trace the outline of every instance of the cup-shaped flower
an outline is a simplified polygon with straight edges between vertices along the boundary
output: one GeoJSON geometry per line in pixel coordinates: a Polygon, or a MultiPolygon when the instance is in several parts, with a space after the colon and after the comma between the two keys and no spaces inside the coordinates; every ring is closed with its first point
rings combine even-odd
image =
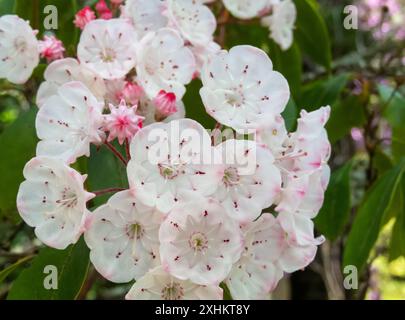
{"type": "Polygon", "coordinates": [[[69,245],[75,243],[85,230],[87,218],[89,213],[86,207],[86,202],[95,196],[85,191],[83,185],[86,175],[82,176],[80,173],[69,167],[58,159],[45,157],[36,157],[29,161],[24,168],[23,174],[26,180],[20,185],[17,197],[17,204],[18,210],[23,220],[29,225],[35,228],[35,234],[42,242],[51,247],[59,249],[64,249],[69,245]]]}
{"type": "Polygon", "coordinates": [[[195,59],[190,49],[185,46],[182,38],[175,30],[167,28],[162,28],[155,32],[148,33],[140,42],[137,52],[137,58],[138,60],[136,68],[138,82],[144,89],[149,98],[152,99],[162,90],[174,93],[178,99],[182,99],[185,92],[185,85],[191,81],[195,68],[195,59]]]}
{"type": "Polygon", "coordinates": [[[112,19],[108,20],[98,19],[90,22],[86,25],[81,35],[78,47],[78,58],[82,64],[104,79],[114,79],[123,77],[135,66],[136,60],[136,51],[137,37],[133,26],[128,19],[112,19]]]}
{"type": "Polygon", "coordinates": [[[270,7],[270,3],[275,0],[222,0],[227,10],[234,16],[240,19],[251,19],[260,16],[262,13],[267,11],[270,7]]]}
{"type": "Polygon", "coordinates": [[[230,274],[226,280],[227,287],[229,288],[232,298],[236,300],[259,300],[269,298],[269,293],[274,290],[283,275],[283,272],[276,262],[281,255],[283,247],[280,243],[277,233],[274,232],[274,226],[277,222],[273,215],[265,212],[259,219],[244,226],[243,228],[245,243],[242,255],[239,261],[235,263],[230,274]]]}
{"type": "Polygon", "coordinates": [[[165,12],[169,20],[169,26],[178,30],[184,39],[194,45],[206,45],[212,41],[216,26],[216,18],[209,8],[200,1],[180,0],[167,0],[167,8],[165,12]]]}
{"type": "Polygon", "coordinates": [[[49,64],[45,70],[44,75],[45,81],[41,83],[37,93],[36,100],[37,106],[40,108],[46,100],[53,95],[57,94],[57,91],[60,86],[71,81],[79,81],[86,85],[93,94],[99,101],[103,101],[104,96],[106,93],[106,88],[103,79],[82,65],[74,58],[67,58],[63,59],[57,60],[49,64]]]}
{"type": "Polygon", "coordinates": [[[91,250],[90,255],[90,260],[100,274],[107,279],[114,282],[128,282],[134,279],[139,279],[150,269],[157,265],[159,261],[159,246],[158,233],[162,218],[162,214],[154,210],[143,205],[137,198],[133,190],[126,190],[117,193],[108,200],[108,203],[96,209],[91,215],[91,221],[85,233],[85,237],[86,243],[91,250]]]}
{"type": "Polygon", "coordinates": [[[238,223],[227,215],[224,208],[215,199],[197,198],[189,202],[174,207],[160,227],[159,233],[161,262],[165,271],[182,280],[188,280],[203,285],[217,285],[227,277],[233,265],[240,257],[243,246],[243,239],[238,223]]]}
{"type": "Polygon", "coordinates": [[[72,81],[63,85],[58,89],[57,94],[47,99],[37,114],[36,125],[37,135],[41,140],[37,146],[37,155],[56,157],[68,163],[73,163],[79,157],[85,155],[90,156],[90,143],[100,144],[104,138],[104,134],[101,130],[103,123],[103,117],[101,113],[103,106],[81,82],[72,81]]]}
{"type": "Polygon", "coordinates": [[[223,296],[223,290],[218,286],[209,285],[205,286],[196,284],[188,280],[182,280],[175,277],[164,271],[162,267],[158,266],[150,271],[135,283],[125,297],[128,300],[222,300],[223,296]]]}
{"type": "Polygon", "coordinates": [[[13,83],[18,84],[22,84],[26,82],[39,62],[39,53],[38,42],[36,38],[36,33],[30,26],[28,22],[15,15],[5,15],[0,17],[0,78],[4,78],[13,83]]]}
{"type": "Polygon", "coordinates": [[[274,164],[274,158],[269,150],[257,144],[254,141],[230,139],[216,146],[216,149],[220,170],[221,181],[214,196],[223,205],[230,217],[234,218],[241,223],[251,222],[259,216],[263,209],[270,207],[275,201],[281,190],[281,177],[279,169],[274,164]]]}
{"type": "Polygon", "coordinates": [[[290,0],[282,0],[272,6],[272,14],[268,16],[261,19],[262,25],[269,27],[270,31],[270,37],[280,46],[282,50],[286,50],[290,48],[293,42],[293,34],[295,22],[296,21],[297,11],[294,2],[290,0]]]}
{"type": "Polygon", "coordinates": [[[140,39],[149,32],[152,31],[156,31],[159,29],[167,26],[168,20],[163,14],[164,6],[164,1],[160,0],[127,0],[122,8],[122,16],[131,20],[138,35],[140,39]]]}
{"type": "Polygon", "coordinates": [[[274,120],[275,115],[279,115],[284,109],[290,97],[289,87],[285,78],[279,73],[273,70],[272,62],[265,52],[255,47],[243,45],[234,47],[229,52],[223,51],[213,57],[204,65],[201,76],[203,86],[200,91],[201,98],[208,113],[219,122],[235,129],[257,128],[274,120]]]}
{"type": "Polygon", "coordinates": [[[212,154],[210,137],[204,128],[194,120],[188,119],[182,119],[164,123],[154,123],[143,128],[135,135],[131,142],[130,149],[131,159],[128,164],[127,170],[129,183],[132,188],[136,190],[139,197],[146,205],[156,208],[164,213],[168,213],[176,203],[183,202],[194,194],[209,196],[213,194],[217,188],[219,181],[218,169],[211,165],[205,163],[212,154]]]}

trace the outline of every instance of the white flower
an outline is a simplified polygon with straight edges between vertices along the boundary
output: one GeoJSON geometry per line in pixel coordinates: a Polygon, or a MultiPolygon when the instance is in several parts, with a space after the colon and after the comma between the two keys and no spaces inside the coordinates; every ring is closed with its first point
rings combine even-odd
{"type": "Polygon", "coordinates": [[[22,84],[26,82],[39,62],[39,53],[38,42],[35,35],[37,33],[33,31],[28,22],[14,15],[5,15],[0,17],[0,78],[4,78],[13,83],[18,84],[22,84]]]}
{"type": "Polygon", "coordinates": [[[172,120],[168,123],[155,123],[145,127],[137,133],[131,142],[130,149],[131,159],[128,164],[127,170],[130,186],[136,190],[139,197],[145,204],[165,213],[169,212],[175,204],[185,201],[191,194],[211,195],[216,189],[220,178],[214,167],[202,164],[202,157],[211,154],[211,142],[210,137],[204,128],[194,120],[188,119],[172,120]]]}
{"type": "Polygon", "coordinates": [[[276,115],[273,121],[271,121],[263,127],[258,128],[256,132],[257,141],[265,145],[271,151],[273,155],[276,159],[282,156],[282,152],[286,150],[284,144],[288,138],[288,134],[283,117],[280,115],[276,115]]]}
{"type": "Polygon", "coordinates": [[[167,26],[168,20],[162,13],[165,4],[163,0],[127,0],[122,8],[122,16],[131,19],[131,20],[138,35],[140,39],[149,31],[156,31],[161,28],[167,26]]]}
{"type": "Polygon", "coordinates": [[[149,271],[146,275],[138,280],[132,287],[125,297],[128,300],[222,300],[223,296],[223,292],[221,288],[217,286],[204,286],[193,283],[187,280],[181,280],[165,272],[161,266],[149,271]]]}
{"type": "Polygon", "coordinates": [[[251,19],[255,17],[260,16],[262,12],[268,10],[271,1],[267,0],[222,0],[227,10],[234,16],[241,19],[251,19]]]}
{"type": "Polygon", "coordinates": [[[326,164],[330,156],[331,148],[330,143],[328,139],[327,132],[324,127],[330,115],[330,107],[326,106],[309,113],[304,110],[301,111],[300,118],[298,119],[296,132],[292,133],[284,143],[285,149],[282,153],[280,158],[278,158],[280,166],[291,172],[308,171],[317,170],[326,164]]]}
{"type": "Polygon", "coordinates": [[[274,290],[278,282],[283,276],[283,272],[276,262],[281,255],[283,247],[278,245],[279,241],[278,234],[273,231],[273,227],[277,222],[272,214],[264,213],[260,218],[244,227],[245,244],[241,259],[234,265],[230,274],[226,280],[227,287],[229,288],[232,298],[236,300],[250,300],[265,299],[269,297],[269,293],[274,290]]]}
{"type": "Polygon", "coordinates": [[[322,206],[324,198],[324,195],[329,178],[329,168],[327,165],[312,172],[292,173],[286,176],[281,194],[280,201],[275,211],[284,211],[298,213],[302,214],[311,219],[316,216],[322,206]]]}
{"type": "Polygon", "coordinates": [[[136,68],[138,82],[144,89],[149,98],[152,99],[162,90],[175,93],[177,99],[181,100],[185,92],[185,85],[191,81],[195,68],[195,60],[193,54],[188,48],[184,46],[184,41],[176,31],[164,27],[156,32],[152,32],[146,35],[141,41],[138,47],[137,55],[138,61],[136,68]]]}
{"type": "Polygon", "coordinates": [[[105,94],[106,94],[106,90],[103,79],[98,76],[93,72],[86,68],[73,58],[67,58],[63,59],[57,60],[48,65],[44,73],[45,81],[40,86],[37,93],[36,101],[39,109],[49,97],[56,94],[59,87],[64,84],[71,81],[79,81],[86,85],[98,100],[102,101],[105,94]]]}
{"type": "Polygon", "coordinates": [[[221,48],[220,45],[213,41],[212,41],[205,45],[190,45],[189,47],[192,52],[193,52],[196,62],[196,71],[199,76],[201,72],[204,65],[210,58],[212,56],[220,52],[221,48]]]}
{"type": "Polygon", "coordinates": [[[279,44],[282,50],[286,50],[290,48],[293,42],[293,32],[294,26],[296,19],[297,14],[295,4],[290,0],[283,0],[272,6],[272,14],[268,16],[261,19],[262,25],[269,27],[270,31],[270,37],[278,44],[279,44]]]}
{"type": "Polygon", "coordinates": [[[47,99],[37,114],[36,123],[37,135],[41,140],[37,146],[37,155],[49,156],[56,157],[68,163],[73,163],[79,157],[85,155],[90,156],[90,143],[101,143],[103,139],[103,134],[100,130],[103,123],[103,118],[101,112],[103,106],[82,83],[73,81],[63,85],[58,89],[57,94],[47,99]]]}
{"type": "Polygon", "coordinates": [[[235,262],[239,259],[243,245],[243,238],[237,222],[227,216],[224,208],[211,198],[197,198],[187,203],[174,207],[162,224],[159,233],[161,262],[165,270],[172,275],[183,280],[187,279],[198,284],[207,285],[217,285],[226,278],[235,262]]]}
{"type": "Polygon", "coordinates": [[[17,205],[20,215],[27,224],[35,228],[35,233],[38,238],[48,246],[59,249],[64,249],[70,244],[76,243],[86,226],[86,217],[88,214],[86,207],[86,202],[95,196],[89,193],[84,190],[83,185],[86,175],[82,176],[76,171],[56,159],[45,157],[36,157],[29,161],[24,168],[23,174],[26,180],[20,186],[17,197],[17,205]]]}
{"type": "Polygon", "coordinates": [[[274,158],[269,150],[258,145],[253,141],[229,139],[216,147],[216,151],[222,154],[222,163],[220,173],[221,179],[221,183],[214,195],[223,205],[230,217],[235,219],[242,223],[250,222],[257,218],[264,209],[270,207],[274,202],[281,190],[281,178],[279,170],[274,164],[274,158]]]}
{"type": "Polygon", "coordinates": [[[129,20],[123,19],[112,19],[108,20],[98,19],[90,22],[86,25],[81,35],[78,47],[78,57],[81,63],[103,78],[110,79],[120,78],[124,76],[135,66],[136,60],[136,50],[137,38],[135,30],[129,20]]]}
{"type": "Polygon", "coordinates": [[[181,0],[167,0],[167,7],[166,14],[169,19],[169,26],[178,30],[184,39],[194,45],[206,45],[212,41],[216,26],[216,18],[209,8],[199,1],[181,0]]]}
{"type": "Polygon", "coordinates": [[[228,52],[224,51],[214,56],[204,65],[201,77],[203,84],[200,93],[207,112],[219,122],[235,129],[259,127],[274,120],[275,115],[280,114],[286,106],[290,96],[289,86],[285,78],[279,73],[273,70],[273,65],[266,53],[259,49],[251,46],[235,46],[228,52]]]}
{"type": "Polygon", "coordinates": [[[137,199],[134,191],[130,190],[126,190],[115,194],[109,199],[107,204],[96,209],[91,216],[91,222],[85,234],[85,239],[87,244],[91,250],[90,259],[97,270],[107,279],[114,282],[126,282],[142,277],[148,270],[157,265],[159,259],[158,246],[159,248],[158,232],[162,218],[161,213],[153,210],[145,206],[137,199]]]}
{"type": "Polygon", "coordinates": [[[311,263],[315,257],[318,245],[322,244],[324,241],[324,237],[322,236],[315,238],[314,235],[314,224],[309,218],[299,214],[286,212],[280,212],[277,217],[277,221],[278,223],[273,226],[275,234],[279,241],[272,244],[282,249],[281,255],[278,257],[277,263],[285,272],[290,273],[303,269],[311,263]]]}

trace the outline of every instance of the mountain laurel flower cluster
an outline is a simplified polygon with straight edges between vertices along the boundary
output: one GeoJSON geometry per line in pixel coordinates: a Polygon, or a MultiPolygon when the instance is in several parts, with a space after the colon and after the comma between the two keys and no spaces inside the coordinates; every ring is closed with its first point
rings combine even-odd
{"type": "MultiPolygon", "coordinates": [[[[222,299],[225,285],[234,299],[267,299],[284,275],[306,268],[313,260],[324,237],[315,235],[313,220],[321,208],[330,173],[328,162],[331,149],[325,128],[330,112],[329,105],[310,112],[302,111],[294,132],[288,132],[282,114],[290,99],[290,88],[284,76],[273,69],[272,61],[263,50],[247,45],[235,46],[226,52],[214,40],[217,21],[206,0],[128,0],[107,2],[99,1],[93,9],[86,7],[77,13],[74,22],[81,34],[76,57],[67,55],[61,42],[52,35],[39,42],[29,23],[16,16],[8,15],[0,17],[0,77],[17,84],[25,83],[41,59],[48,63],[36,97],[38,109],[35,125],[38,138],[36,156],[27,163],[23,172],[25,180],[19,187],[17,206],[22,219],[33,228],[38,239],[48,246],[63,250],[83,236],[90,251],[90,259],[96,270],[108,280],[117,283],[134,282],[125,299],[222,299]],[[118,188],[121,181],[107,189],[88,191],[87,176],[80,161],[98,152],[110,150],[127,172],[128,188],[118,188]],[[218,122],[211,135],[198,121],[186,118],[188,109],[183,102],[189,83],[197,76],[201,81],[200,96],[206,112],[218,122]],[[107,203],[94,202],[93,197],[110,194],[107,203]],[[222,134],[223,125],[233,131],[231,135],[222,134]]],[[[259,17],[270,29],[272,38],[285,50],[291,45],[296,12],[292,0],[262,0],[252,1],[224,0],[223,4],[234,16],[244,20],[259,17]]]]}

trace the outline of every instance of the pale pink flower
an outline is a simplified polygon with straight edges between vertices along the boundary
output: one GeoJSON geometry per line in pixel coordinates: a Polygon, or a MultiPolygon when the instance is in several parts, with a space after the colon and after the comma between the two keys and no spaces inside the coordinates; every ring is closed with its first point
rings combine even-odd
{"type": "Polygon", "coordinates": [[[283,276],[283,271],[277,263],[277,261],[282,254],[283,246],[279,245],[278,233],[274,232],[274,226],[278,223],[273,215],[268,213],[263,213],[257,220],[248,224],[243,227],[244,239],[244,250],[239,261],[235,263],[228,277],[225,282],[230,291],[232,298],[236,300],[260,300],[269,298],[269,293],[275,289],[279,281],[283,276]]]}
{"type": "Polygon", "coordinates": [[[193,55],[189,48],[184,45],[184,41],[176,30],[166,28],[162,28],[155,32],[151,32],[144,36],[140,42],[137,51],[137,57],[138,61],[136,66],[137,76],[136,80],[144,89],[149,98],[152,99],[162,90],[175,93],[177,99],[182,99],[186,91],[185,87],[192,79],[193,74],[195,70],[195,60],[193,55]]]}
{"type": "Polygon", "coordinates": [[[174,207],[161,225],[159,232],[161,262],[165,271],[182,280],[188,280],[201,285],[217,285],[227,277],[234,263],[239,260],[244,243],[238,223],[227,215],[224,208],[217,202],[212,199],[196,198],[189,202],[174,207]]]}
{"type": "Polygon", "coordinates": [[[116,138],[118,138],[119,143],[122,144],[126,138],[129,142],[133,137],[140,129],[142,126],[142,120],[145,118],[136,114],[137,106],[128,107],[125,101],[121,100],[120,104],[117,107],[112,104],[109,104],[110,114],[104,116],[105,125],[104,126],[105,130],[109,132],[108,141],[112,141],[116,138]]]}
{"type": "Polygon", "coordinates": [[[65,49],[62,42],[54,36],[50,36],[44,36],[44,40],[43,41],[39,41],[39,46],[40,54],[42,58],[46,58],[48,63],[58,59],[62,59],[64,56],[65,49]]]}
{"type": "Polygon", "coordinates": [[[189,119],[171,120],[167,123],[159,122],[146,126],[135,135],[131,142],[130,149],[131,158],[127,167],[128,180],[131,187],[137,190],[137,194],[143,203],[155,208],[164,213],[168,213],[176,204],[187,201],[192,196],[196,195],[211,196],[217,188],[220,178],[217,167],[203,163],[204,156],[212,153],[211,140],[207,131],[196,121],[189,119]]]}
{"type": "Polygon", "coordinates": [[[75,162],[77,158],[84,155],[90,156],[90,143],[101,144],[104,138],[104,134],[101,130],[103,122],[102,111],[104,104],[98,101],[88,88],[80,82],[73,81],[64,84],[58,88],[57,93],[46,100],[38,112],[35,124],[38,136],[41,140],[37,145],[37,155],[48,156],[55,157],[69,164],[75,162]]]}
{"type": "Polygon", "coordinates": [[[88,6],[85,7],[76,13],[74,21],[75,26],[83,30],[87,23],[97,18],[96,17],[94,11],[88,6]]]}
{"type": "Polygon", "coordinates": [[[36,31],[32,30],[28,22],[15,15],[5,15],[0,17],[0,78],[4,78],[13,83],[18,84],[22,84],[26,82],[39,62],[39,57],[38,42],[36,38],[36,31]]]}
{"type": "Polygon", "coordinates": [[[218,286],[209,285],[205,286],[196,284],[188,280],[182,280],[171,275],[163,270],[164,269],[160,266],[151,270],[143,277],[137,280],[125,297],[128,300],[222,300],[223,296],[223,290],[218,286]]]}
{"type": "Polygon", "coordinates": [[[151,31],[156,31],[161,28],[166,27],[168,23],[168,19],[162,14],[163,8],[164,10],[165,1],[161,0],[126,0],[125,4],[122,8],[122,16],[131,20],[138,35],[140,39],[141,38],[151,31]]]}
{"type": "Polygon", "coordinates": [[[99,207],[92,213],[88,223],[88,227],[85,233],[85,240],[90,249],[90,259],[97,270],[104,277],[109,280],[115,282],[128,282],[134,279],[138,280],[150,269],[159,264],[159,246],[158,231],[163,218],[161,213],[145,206],[137,199],[135,190],[126,190],[117,193],[110,198],[106,204],[99,207]]]}
{"type": "Polygon", "coordinates": [[[258,16],[263,12],[267,11],[270,6],[271,1],[267,0],[222,0],[227,10],[234,16],[240,19],[251,19],[258,16]]]}
{"type": "Polygon", "coordinates": [[[154,99],[153,101],[157,110],[158,113],[163,116],[166,117],[177,112],[176,101],[176,95],[172,92],[166,92],[165,90],[161,90],[158,94],[154,99]]]}
{"type": "Polygon", "coordinates": [[[201,75],[203,86],[200,90],[201,97],[207,112],[220,123],[235,129],[246,129],[251,128],[255,129],[269,123],[284,110],[289,100],[290,92],[287,80],[278,72],[274,71],[272,62],[265,52],[255,47],[244,45],[231,48],[229,52],[223,51],[211,57],[204,66],[201,75]]]}
{"type": "Polygon", "coordinates": [[[58,249],[64,249],[69,245],[77,242],[80,236],[85,230],[87,218],[89,214],[85,203],[96,195],[85,191],[83,185],[87,175],[82,175],[59,160],[54,158],[44,157],[37,157],[30,160],[26,165],[24,169],[23,174],[26,180],[20,185],[17,197],[17,205],[20,215],[27,224],[35,228],[35,234],[42,242],[51,247],[58,249]]]}
{"type": "Polygon", "coordinates": [[[108,20],[98,19],[87,24],[81,35],[78,47],[78,57],[81,63],[97,74],[105,79],[116,79],[124,77],[135,65],[136,61],[136,49],[137,39],[135,31],[131,23],[125,19],[112,19],[108,20]]]}

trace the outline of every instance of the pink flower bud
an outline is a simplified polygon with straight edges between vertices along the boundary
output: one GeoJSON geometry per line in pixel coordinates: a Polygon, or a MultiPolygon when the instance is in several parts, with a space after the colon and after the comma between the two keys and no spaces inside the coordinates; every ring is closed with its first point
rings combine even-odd
{"type": "Polygon", "coordinates": [[[158,112],[160,114],[164,116],[168,116],[176,112],[177,112],[176,101],[176,95],[172,92],[166,92],[165,90],[161,90],[158,94],[154,99],[153,101],[158,112]]]}
{"type": "Polygon", "coordinates": [[[135,83],[131,82],[126,82],[124,89],[119,93],[118,94],[119,100],[123,99],[128,103],[132,105],[135,105],[139,103],[140,99],[144,96],[144,92],[143,88],[135,83]]]}
{"type": "Polygon", "coordinates": [[[55,60],[64,58],[63,52],[64,54],[65,49],[62,42],[54,36],[44,36],[43,40],[41,41],[40,39],[39,44],[40,55],[42,58],[46,58],[48,63],[55,60]]]}
{"type": "Polygon", "coordinates": [[[75,26],[81,29],[84,29],[85,25],[96,18],[94,11],[91,10],[89,6],[87,6],[85,7],[76,13],[74,21],[75,26]]]}
{"type": "Polygon", "coordinates": [[[136,112],[137,106],[128,107],[123,99],[120,103],[117,107],[111,104],[109,106],[110,110],[110,114],[105,116],[105,124],[104,126],[105,130],[109,132],[108,141],[112,141],[113,139],[118,138],[119,143],[122,144],[126,138],[129,140],[142,128],[142,121],[144,117],[137,115],[136,112]]]}
{"type": "Polygon", "coordinates": [[[96,5],[95,7],[97,12],[100,19],[104,19],[107,20],[112,18],[112,12],[108,7],[108,6],[105,1],[106,0],[99,0],[96,5]]]}

